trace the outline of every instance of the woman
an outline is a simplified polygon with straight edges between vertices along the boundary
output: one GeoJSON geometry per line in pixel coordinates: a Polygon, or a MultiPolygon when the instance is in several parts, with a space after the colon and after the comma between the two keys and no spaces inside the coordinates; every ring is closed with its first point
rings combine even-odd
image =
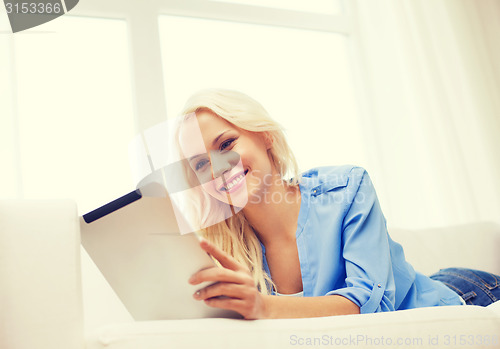
{"type": "Polygon", "coordinates": [[[201,247],[218,261],[221,266],[198,271],[188,281],[195,286],[203,282],[215,282],[196,292],[192,297],[213,307],[234,310],[247,319],[311,317],[376,312],[431,306],[465,304],[461,294],[470,297],[473,293],[482,297],[464,299],[470,304],[488,304],[499,298],[498,277],[488,273],[457,269],[444,270],[430,278],[417,272],[406,262],[402,248],[389,237],[384,217],[368,174],[363,168],[349,165],[315,168],[299,176],[295,160],[281,129],[258,102],[240,92],[217,89],[200,91],[187,101],[178,133],[179,149],[188,162],[185,169],[188,180],[197,191],[196,211],[191,219],[196,219],[202,236],[201,247]],[[481,285],[487,285],[489,290],[484,301],[481,285]],[[462,280],[472,280],[463,286],[462,280]]]}

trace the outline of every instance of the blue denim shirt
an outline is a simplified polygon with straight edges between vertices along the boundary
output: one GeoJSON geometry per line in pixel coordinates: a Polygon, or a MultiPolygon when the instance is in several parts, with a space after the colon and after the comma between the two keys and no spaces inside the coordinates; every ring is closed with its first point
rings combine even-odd
{"type": "MultiPolygon", "coordinates": [[[[342,295],[358,305],[361,313],[367,313],[443,305],[462,305],[459,295],[443,284],[415,271],[411,265],[406,261],[402,247],[391,239],[387,231],[386,220],[382,212],[372,183],[367,172],[363,168],[350,165],[314,168],[303,174],[300,180],[301,201],[296,234],[304,296],[342,295]]],[[[262,244],[264,269],[272,278],[265,256],[265,248],[262,244]]]]}

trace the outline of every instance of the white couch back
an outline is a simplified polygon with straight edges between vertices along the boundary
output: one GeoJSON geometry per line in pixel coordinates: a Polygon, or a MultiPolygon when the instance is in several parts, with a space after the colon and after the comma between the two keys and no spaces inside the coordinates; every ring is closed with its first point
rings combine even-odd
{"type": "Polygon", "coordinates": [[[436,272],[441,268],[454,267],[462,267],[483,270],[500,275],[500,225],[492,222],[480,222],[463,225],[449,227],[418,230],[409,230],[394,228],[389,228],[390,237],[403,246],[406,258],[414,267],[418,271],[426,275],[436,272]]]}

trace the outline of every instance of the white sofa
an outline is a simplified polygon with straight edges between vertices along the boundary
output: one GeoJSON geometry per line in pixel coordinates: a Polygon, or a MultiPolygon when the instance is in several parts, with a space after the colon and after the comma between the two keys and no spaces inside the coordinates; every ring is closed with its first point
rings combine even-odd
{"type": "MultiPolygon", "coordinates": [[[[207,319],[134,322],[90,259],[80,247],[77,209],[72,201],[0,201],[0,349],[88,349],[107,348],[112,349],[233,348],[351,347],[405,346],[423,348],[450,347],[500,347],[500,301],[488,307],[460,306],[425,308],[387,313],[302,319],[262,320],[207,319]]],[[[420,271],[429,274],[442,267],[459,266],[481,269],[500,274],[500,225],[486,222],[460,226],[419,231],[389,229],[393,239],[403,244],[408,260],[420,271]]]]}

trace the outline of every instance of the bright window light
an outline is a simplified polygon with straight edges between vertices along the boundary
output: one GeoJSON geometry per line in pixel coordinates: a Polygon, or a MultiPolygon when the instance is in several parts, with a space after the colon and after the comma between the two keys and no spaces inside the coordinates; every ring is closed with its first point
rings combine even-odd
{"type": "Polygon", "coordinates": [[[72,17],[67,15],[36,28],[15,36],[14,49],[17,84],[18,121],[20,136],[20,158],[24,198],[32,199],[65,198],[76,200],[80,213],[85,213],[134,189],[128,158],[128,144],[135,134],[133,116],[131,78],[127,30],[126,22],[121,20],[72,17]]]}
{"type": "Polygon", "coordinates": [[[262,103],[269,113],[285,127],[292,147],[302,170],[316,166],[350,163],[365,164],[363,140],[355,106],[350,65],[346,37],[340,34],[200,19],[164,15],[159,18],[168,117],[178,116],[186,100],[191,94],[202,88],[217,87],[236,89],[248,94],[262,103]]]}
{"type": "Polygon", "coordinates": [[[14,109],[13,100],[14,98],[12,89],[13,79],[11,68],[12,64],[12,45],[11,34],[7,34],[10,29],[6,14],[0,14],[0,75],[2,78],[0,80],[0,174],[0,198],[7,199],[13,199],[18,197],[19,191],[19,182],[17,176],[16,155],[17,151],[16,144],[16,128],[15,121],[13,117],[14,109]]]}
{"type": "Polygon", "coordinates": [[[306,0],[308,1],[300,0],[209,0],[214,1],[232,3],[251,5],[273,8],[304,12],[308,12],[332,15],[339,14],[342,12],[341,4],[339,0],[306,0]]]}

